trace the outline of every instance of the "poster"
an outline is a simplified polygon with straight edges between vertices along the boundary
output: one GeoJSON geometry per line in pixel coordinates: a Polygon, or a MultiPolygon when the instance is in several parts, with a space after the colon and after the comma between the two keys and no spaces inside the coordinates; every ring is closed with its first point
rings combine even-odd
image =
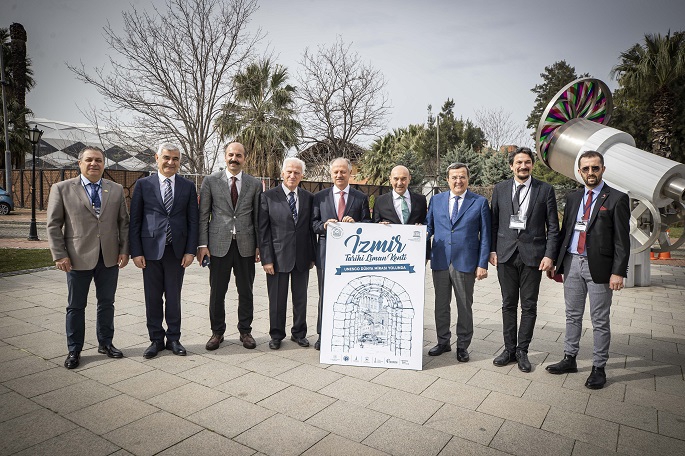
{"type": "Polygon", "coordinates": [[[426,227],[421,225],[389,225],[365,223],[330,223],[327,230],[320,362],[331,364],[422,370],[424,289],[426,242],[426,227]]]}

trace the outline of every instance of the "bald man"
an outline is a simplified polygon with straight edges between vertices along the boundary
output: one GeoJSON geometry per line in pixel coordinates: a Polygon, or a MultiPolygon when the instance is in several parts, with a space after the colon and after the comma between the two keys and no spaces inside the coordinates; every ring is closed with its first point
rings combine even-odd
{"type": "Polygon", "coordinates": [[[427,212],[427,206],[426,199],[423,195],[410,192],[409,187],[411,180],[411,176],[409,170],[405,166],[399,165],[393,168],[390,174],[389,180],[393,190],[376,198],[373,211],[373,223],[380,223],[405,224],[424,224],[427,212]]]}

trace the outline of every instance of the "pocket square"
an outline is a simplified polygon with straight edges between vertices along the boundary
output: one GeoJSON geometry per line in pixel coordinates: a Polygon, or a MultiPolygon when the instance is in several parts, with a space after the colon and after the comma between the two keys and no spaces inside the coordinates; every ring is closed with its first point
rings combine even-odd
{"type": "Polygon", "coordinates": [[[601,211],[605,211],[609,209],[605,208],[607,207],[601,206],[599,210],[601,211]]]}

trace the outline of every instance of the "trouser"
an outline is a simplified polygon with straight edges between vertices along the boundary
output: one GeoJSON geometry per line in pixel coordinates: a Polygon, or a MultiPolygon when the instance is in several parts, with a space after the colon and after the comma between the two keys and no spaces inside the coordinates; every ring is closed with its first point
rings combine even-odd
{"type": "Polygon", "coordinates": [[[269,299],[270,335],[272,339],[281,340],[286,337],[285,327],[286,323],[288,290],[290,284],[292,300],[293,324],[291,331],[292,335],[297,338],[302,338],[306,337],[307,329],[306,317],[307,299],[307,290],[309,278],[309,270],[301,271],[294,269],[290,272],[286,273],[281,273],[277,272],[273,275],[267,274],[266,278],[267,282],[267,288],[269,299]]]}
{"type": "Polygon", "coordinates": [[[222,257],[212,255],[210,265],[210,302],[209,307],[210,321],[212,332],[220,335],[224,334],[226,329],[225,314],[225,298],[232,270],[234,272],[238,294],[238,329],[241,334],[250,333],[252,329],[251,325],[253,318],[253,286],[255,275],[255,256],[242,257],[239,252],[236,240],[233,240],[227,254],[222,257]]]}
{"type": "Polygon", "coordinates": [[[587,257],[568,253],[564,260],[564,291],[566,318],[565,353],[576,357],[579,350],[579,344],[582,332],[582,320],[585,309],[586,297],[589,297],[591,322],[593,326],[593,365],[597,367],[604,367],[608,359],[610,340],[610,310],[613,292],[608,284],[597,284],[593,282],[590,273],[587,257]]]}
{"type": "Polygon", "coordinates": [[[91,281],[95,281],[97,304],[96,332],[99,345],[106,346],[112,343],[114,332],[114,303],[119,271],[118,265],[106,267],[101,253],[96,266],[93,270],[72,270],[67,273],[68,297],[68,306],[66,310],[66,331],[68,351],[80,352],[83,348],[85,335],[85,310],[91,281]]]}
{"type": "Polygon", "coordinates": [[[448,270],[433,270],[432,274],[435,293],[435,319],[438,344],[450,344],[451,334],[450,328],[451,316],[451,300],[453,291],[457,302],[457,323],[456,327],[457,339],[457,348],[467,349],[471,342],[473,334],[473,314],[472,309],[475,278],[475,273],[465,273],[455,270],[451,264],[448,270]]]}
{"type": "Polygon", "coordinates": [[[143,270],[144,289],[146,308],[147,325],[150,341],[164,342],[165,336],[168,341],[180,341],[181,329],[181,292],[185,269],[181,264],[181,259],[176,258],[172,245],[167,245],[161,260],[146,260],[146,266],[143,270]],[[166,333],[162,324],[166,319],[167,328],[166,333]]]}
{"type": "Polygon", "coordinates": [[[538,267],[531,267],[524,264],[517,250],[508,261],[503,263],[499,262],[497,268],[502,297],[503,336],[506,349],[513,353],[517,349],[527,352],[533,335],[536,320],[537,304],[542,273],[538,267]],[[519,297],[521,308],[521,318],[517,336],[517,320],[519,297]]]}

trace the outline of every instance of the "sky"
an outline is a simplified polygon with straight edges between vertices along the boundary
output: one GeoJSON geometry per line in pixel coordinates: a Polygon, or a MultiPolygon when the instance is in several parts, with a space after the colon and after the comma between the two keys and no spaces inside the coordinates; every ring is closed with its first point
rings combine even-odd
{"type": "MultiPolygon", "coordinates": [[[[392,107],[387,130],[425,122],[428,104],[436,113],[447,98],[455,100],[455,116],[474,119],[478,110],[501,110],[511,114],[512,121],[522,126],[533,107],[535,96],[530,90],[540,82],[544,67],[564,59],[580,74],[586,72],[604,81],[613,89],[617,86],[609,75],[621,52],[642,41],[647,33],[663,33],[685,29],[685,0],[578,0],[570,1],[538,0],[497,1],[427,0],[259,0],[259,10],[253,15],[249,28],[253,33],[260,29],[265,36],[260,45],[260,52],[269,52],[294,75],[304,49],[333,43],[339,35],[366,61],[382,72],[387,82],[386,90],[392,107]]],[[[8,28],[12,22],[20,22],[28,33],[28,50],[37,84],[27,97],[27,103],[36,117],[72,122],[88,122],[80,111],[103,104],[102,98],[93,88],[77,80],[65,65],[83,63],[88,68],[103,66],[111,52],[103,36],[103,27],[109,23],[116,30],[122,30],[121,12],[135,6],[138,10],[164,6],[163,0],[0,0],[0,27],[8,28]]]]}

